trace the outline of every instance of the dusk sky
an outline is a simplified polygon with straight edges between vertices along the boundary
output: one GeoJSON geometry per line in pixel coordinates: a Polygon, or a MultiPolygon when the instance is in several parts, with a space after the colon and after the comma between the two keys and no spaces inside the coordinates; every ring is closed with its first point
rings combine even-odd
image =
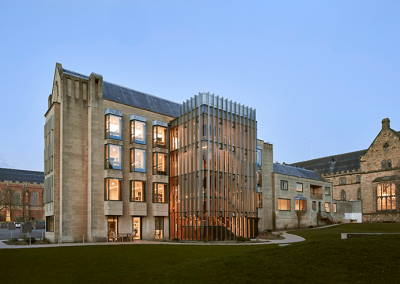
{"type": "Polygon", "coordinates": [[[274,161],[292,163],[311,159],[311,140],[313,158],[367,149],[381,129],[381,119],[389,117],[393,129],[400,131],[400,118],[398,114],[400,97],[400,1],[351,1],[347,0],[321,1],[137,1],[82,1],[2,1],[0,12],[0,60],[1,112],[0,167],[43,171],[43,129],[48,97],[51,92],[56,62],[61,63],[65,68],[87,75],[93,72],[103,75],[104,80],[181,103],[199,92],[209,92],[257,109],[258,138],[274,144],[274,161]]]}

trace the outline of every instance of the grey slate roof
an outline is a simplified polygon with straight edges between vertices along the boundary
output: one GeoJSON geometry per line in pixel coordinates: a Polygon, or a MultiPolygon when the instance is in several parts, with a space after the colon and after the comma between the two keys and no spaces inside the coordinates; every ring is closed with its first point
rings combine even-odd
{"type": "MultiPolygon", "coordinates": [[[[173,117],[179,117],[179,112],[180,104],[161,98],[131,89],[111,83],[103,81],[103,98],[113,101],[129,105],[143,109],[166,115],[173,117]]],[[[63,68],[63,73],[81,78],[88,80],[89,78],[88,76],[69,70],[63,68]]]]}
{"type": "Polygon", "coordinates": [[[347,171],[352,170],[356,170],[360,168],[360,157],[364,155],[367,150],[362,150],[358,151],[337,155],[334,155],[316,159],[295,163],[290,165],[312,170],[317,170],[321,174],[326,174],[336,172],[347,171]]]}
{"type": "Polygon", "coordinates": [[[40,183],[44,183],[44,172],[33,171],[21,170],[12,169],[4,168],[0,168],[0,180],[3,181],[7,180],[13,182],[17,181],[22,182],[28,182],[32,183],[35,182],[39,184],[40,183]]]}
{"type": "Polygon", "coordinates": [[[293,176],[321,181],[325,181],[324,180],[317,172],[313,170],[309,170],[301,168],[297,168],[289,165],[283,165],[275,163],[273,165],[273,173],[275,173],[293,176]]]}

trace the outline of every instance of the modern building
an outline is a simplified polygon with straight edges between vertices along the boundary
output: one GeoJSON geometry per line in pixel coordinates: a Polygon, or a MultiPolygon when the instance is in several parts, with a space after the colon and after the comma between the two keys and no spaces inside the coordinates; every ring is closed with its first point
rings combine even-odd
{"type": "MultiPolygon", "coordinates": [[[[44,161],[45,171],[44,205],[47,224],[46,235],[49,239],[70,242],[84,238],[88,241],[98,238],[113,238],[118,235],[132,234],[135,239],[147,239],[222,240],[234,239],[238,236],[256,237],[259,230],[273,229],[277,217],[285,216],[291,220],[289,224],[293,227],[293,217],[298,210],[310,220],[314,220],[317,212],[326,212],[327,204],[332,202],[332,196],[325,194],[325,188],[333,186],[314,171],[298,170],[296,174],[288,174],[272,162],[273,145],[257,140],[257,125],[255,109],[206,93],[201,93],[180,104],[104,81],[102,76],[92,73],[89,77],[64,68],[57,62],[55,70],[52,92],[48,99],[44,133],[45,143],[44,161]],[[279,180],[285,178],[289,181],[288,189],[299,183],[303,184],[303,192],[295,191],[287,196],[278,188],[279,180]],[[284,196],[296,209],[291,213],[279,211],[279,199],[284,196]],[[322,192],[322,198],[313,198],[322,192]]],[[[277,222],[278,227],[282,226],[283,222],[277,222]]],[[[304,221],[301,226],[310,224],[304,221]]]]}
{"type": "Polygon", "coordinates": [[[40,221],[44,220],[43,194],[44,180],[44,172],[20,170],[4,168],[0,168],[0,221],[19,221],[23,222],[30,221],[40,221]]]}
{"type": "Polygon", "coordinates": [[[354,152],[320,158],[292,164],[292,166],[303,167],[306,169],[318,171],[325,180],[330,181],[333,185],[333,199],[345,201],[357,200],[362,202],[362,217],[364,222],[381,222],[400,221],[400,215],[398,199],[400,159],[400,132],[394,130],[390,128],[390,120],[386,118],[382,120],[382,128],[371,144],[367,149],[354,152]]]}

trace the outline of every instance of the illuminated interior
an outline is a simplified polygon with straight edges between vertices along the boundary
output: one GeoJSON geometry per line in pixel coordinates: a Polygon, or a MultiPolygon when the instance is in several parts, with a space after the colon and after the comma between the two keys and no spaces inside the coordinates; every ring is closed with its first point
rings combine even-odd
{"type": "Polygon", "coordinates": [[[113,145],[106,145],[106,168],[112,169],[116,169],[121,170],[122,168],[122,148],[121,146],[113,145]]]}
{"type": "Polygon", "coordinates": [[[144,202],[145,200],[145,182],[143,181],[131,181],[131,201],[136,202],[144,202]]]}
{"type": "Polygon", "coordinates": [[[166,203],[167,201],[167,184],[163,183],[154,183],[153,186],[153,202],[156,203],[166,203]]]}
{"type": "Polygon", "coordinates": [[[291,209],[290,204],[290,202],[291,204],[290,199],[278,199],[278,210],[286,211],[290,211],[291,209]]]}
{"type": "Polygon", "coordinates": [[[131,171],[146,172],[146,150],[140,149],[131,149],[131,171]]]}
{"type": "Polygon", "coordinates": [[[378,184],[377,187],[377,210],[380,211],[390,210],[394,210],[397,208],[396,203],[396,187],[395,183],[384,183],[382,184],[378,184]]]}
{"type": "Polygon", "coordinates": [[[121,197],[121,181],[120,179],[106,178],[105,181],[105,200],[115,201],[119,201],[122,200],[121,197]]]}
{"type": "Polygon", "coordinates": [[[133,217],[133,227],[132,225],[133,231],[133,239],[141,239],[141,217],[133,217]]]}
{"type": "Polygon", "coordinates": [[[141,121],[133,120],[131,122],[131,143],[147,144],[146,143],[146,123],[141,121]]]}
{"type": "Polygon", "coordinates": [[[122,117],[117,116],[109,114],[107,115],[106,116],[106,138],[110,138],[120,140],[122,140],[122,117]]]}
{"type": "Polygon", "coordinates": [[[163,153],[153,153],[153,174],[167,175],[167,154],[163,153]]]}
{"type": "Polygon", "coordinates": [[[301,199],[299,200],[295,200],[295,210],[298,211],[306,211],[306,200],[301,200],[301,199]]]}
{"type": "Polygon", "coordinates": [[[167,142],[166,144],[167,138],[167,128],[165,127],[160,126],[156,125],[158,126],[153,126],[153,147],[166,148],[167,146],[167,142]]]}

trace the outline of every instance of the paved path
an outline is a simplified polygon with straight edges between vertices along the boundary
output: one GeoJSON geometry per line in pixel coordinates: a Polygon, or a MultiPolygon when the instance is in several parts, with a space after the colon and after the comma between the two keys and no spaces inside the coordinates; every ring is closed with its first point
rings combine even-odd
{"type": "MultiPolygon", "coordinates": [[[[285,233],[287,232],[282,232],[285,239],[279,240],[262,240],[259,242],[242,243],[230,242],[210,242],[206,243],[200,242],[186,242],[188,243],[180,242],[167,242],[151,241],[139,240],[132,242],[108,242],[84,243],[86,244],[78,243],[68,243],[57,245],[59,244],[39,245],[32,245],[31,248],[57,247],[83,246],[102,245],[135,245],[139,244],[158,245],[258,245],[281,244],[287,244],[297,242],[305,241],[305,239],[296,235],[285,233]]],[[[0,249],[17,249],[30,248],[30,245],[7,245],[3,243],[3,240],[0,240],[0,249]]]]}

